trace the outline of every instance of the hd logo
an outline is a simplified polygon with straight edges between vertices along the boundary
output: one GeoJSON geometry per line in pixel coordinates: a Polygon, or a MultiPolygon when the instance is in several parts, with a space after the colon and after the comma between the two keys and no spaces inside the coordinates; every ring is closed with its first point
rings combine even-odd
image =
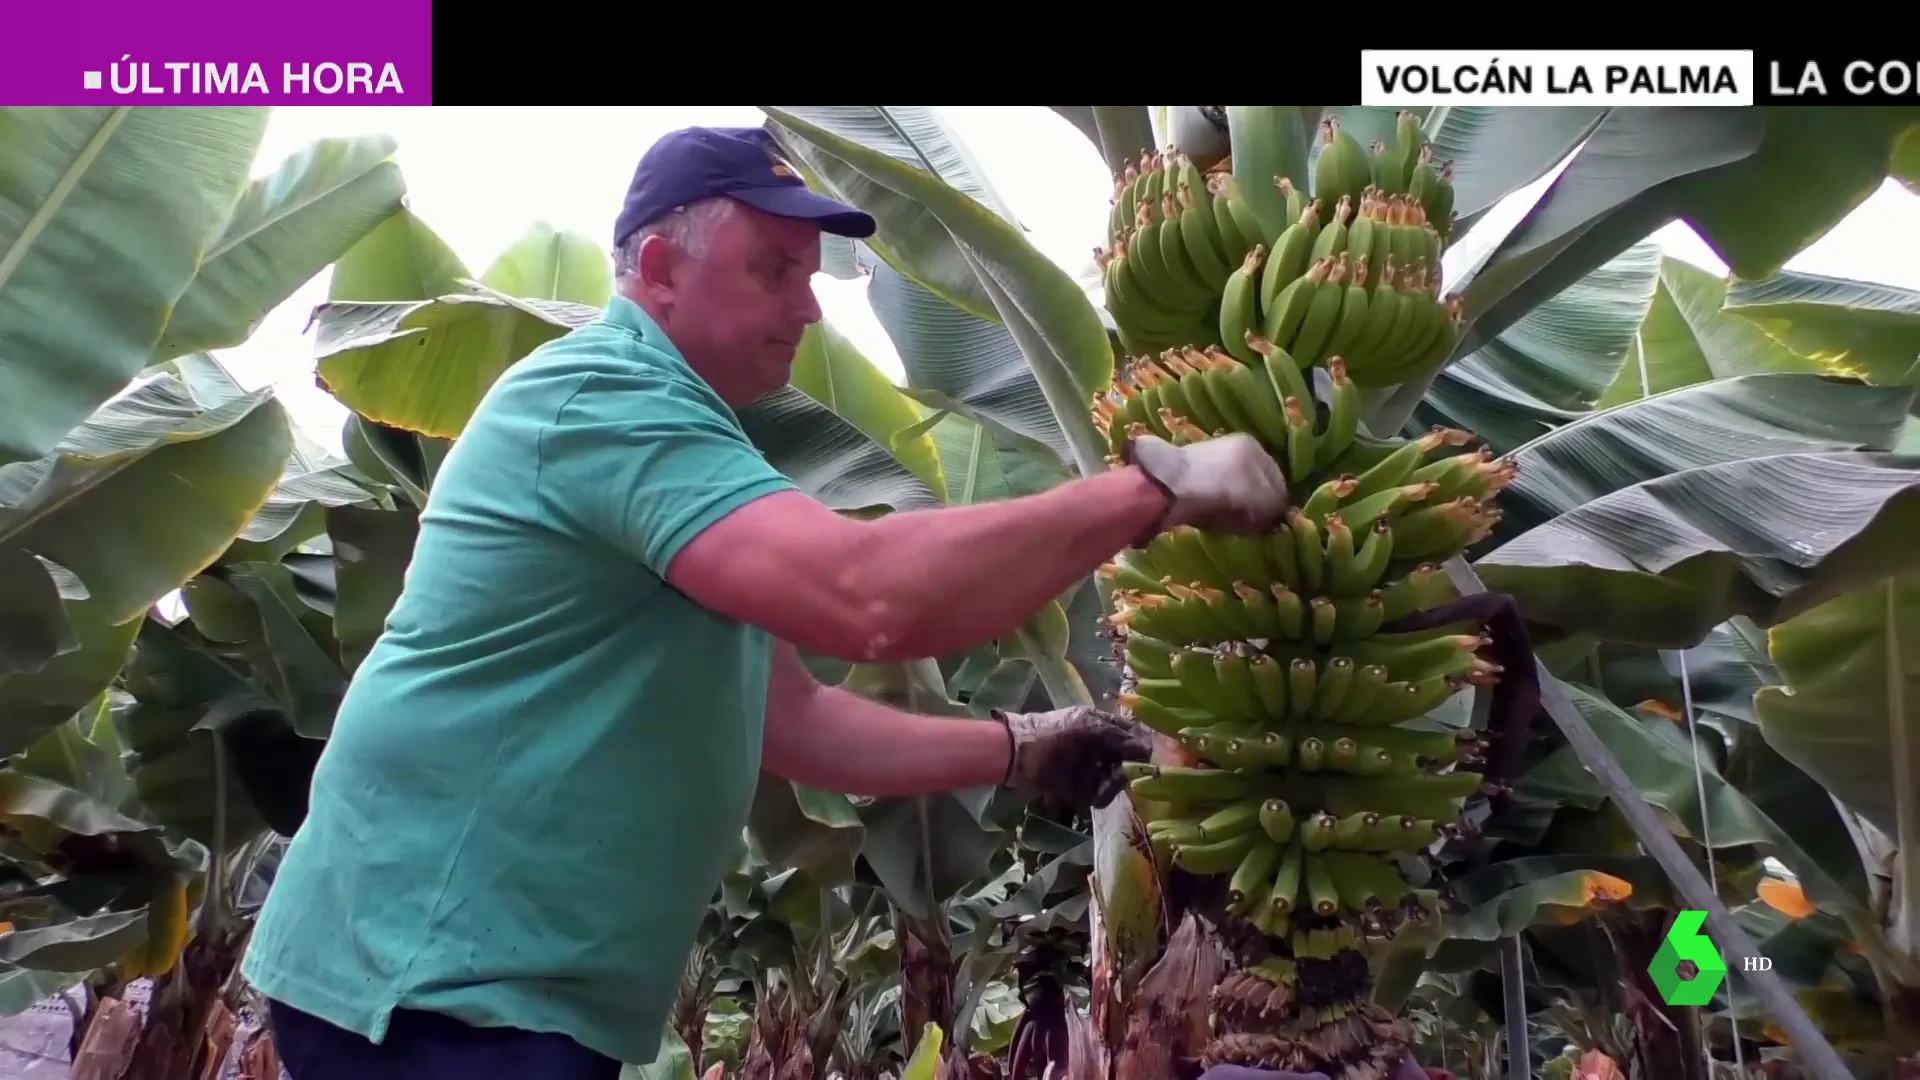
{"type": "Polygon", "coordinates": [[[1665,1003],[1671,1006],[1701,1006],[1709,1004],[1729,969],[1715,945],[1702,931],[1707,912],[1697,910],[1684,910],[1679,913],[1648,968],[1648,975],[1665,1003]],[[1691,963],[1694,969],[1690,978],[1681,968],[1682,963],[1691,963]]]}

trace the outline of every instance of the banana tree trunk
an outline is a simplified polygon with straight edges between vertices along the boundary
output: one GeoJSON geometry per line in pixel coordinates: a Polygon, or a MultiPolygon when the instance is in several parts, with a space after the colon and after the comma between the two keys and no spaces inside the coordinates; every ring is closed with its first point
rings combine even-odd
{"type": "Polygon", "coordinates": [[[742,1065],[742,1080],[814,1080],[816,1073],[814,1056],[805,1034],[805,1016],[791,992],[780,986],[758,1002],[742,1065]]]}
{"type": "Polygon", "coordinates": [[[188,1080],[218,1074],[234,1035],[239,1006],[236,970],[248,934],[242,929],[190,941],[172,972],[156,982],[150,1000],[148,1016],[124,1080],[188,1080]]]}
{"type": "Polygon", "coordinates": [[[955,1012],[953,998],[954,966],[949,943],[941,928],[913,918],[896,906],[892,917],[900,951],[901,1001],[903,1032],[909,1055],[916,1049],[927,1024],[937,1024],[943,1032],[950,1032],[948,1056],[957,1056],[964,1044],[964,1033],[953,1030],[955,1012]]]}

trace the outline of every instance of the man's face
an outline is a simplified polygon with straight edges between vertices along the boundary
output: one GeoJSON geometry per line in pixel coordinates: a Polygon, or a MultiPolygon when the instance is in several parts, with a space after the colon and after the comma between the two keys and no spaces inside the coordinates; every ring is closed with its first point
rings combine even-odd
{"type": "Polygon", "coordinates": [[[805,329],[823,316],[810,282],[820,267],[820,229],[811,223],[778,217],[741,205],[712,231],[708,253],[698,260],[675,252],[670,273],[671,323],[668,335],[724,398],[739,405],[787,384],[797,348],[805,329]]]}

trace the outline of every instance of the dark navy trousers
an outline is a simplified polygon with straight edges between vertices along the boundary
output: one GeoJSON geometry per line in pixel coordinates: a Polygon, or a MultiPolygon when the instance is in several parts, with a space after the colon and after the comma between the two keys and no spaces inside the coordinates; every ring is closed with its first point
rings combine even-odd
{"type": "Polygon", "coordinates": [[[622,1065],[617,1061],[590,1050],[564,1035],[472,1026],[445,1015],[411,1010],[394,1011],[385,1040],[379,1044],[277,1001],[270,1001],[270,1026],[277,1054],[292,1080],[592,1080],[617,1080],[622,1065]]]}

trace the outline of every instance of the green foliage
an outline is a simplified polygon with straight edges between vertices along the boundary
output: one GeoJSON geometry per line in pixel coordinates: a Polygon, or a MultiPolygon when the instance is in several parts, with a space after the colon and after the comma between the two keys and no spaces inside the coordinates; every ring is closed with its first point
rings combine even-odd
{"type": "MultiPolygon", "coordinates": [[[[0,1008],[112,962],[145,940],[145,904],[168,874],[211,869],[226,911],[274,824],[298,818],[270,794],[309,759],[396,594],[435,469],[491,380],[534,347],[593,316],[611,287],[598,245],[539,224],[476,276],[412,209],[387,139],[322,140],[249,181],[265,118],[257,109],[8,110],[0,117],[0,220],[44,222],[37,232],[0,230],[0,332],[13,357],[0,388],[0,719],[0,821],[7,821],[0,1008]],[[269,391],[243,392],[206,352],[243,341],[269,310],[331,264],[330,300],[317,311],[317,374],[352,414],[337,458],[299,436],[269,391]],[[135,854],[136,870],[98,868],[70,849],[100,836],[135,854]],[[115,273],[81,272],[92,250],[118,251],[115,273]],[[153,613],[178,589],[186,619],[153,613]]],[[[1449,109],[1426,115],[1429,137],[1457,166],[1459,224],[1481,259],[1448,271],[1474,322],[1434,380],[1377,394],[1367,424],[1380,435],[1460,425],[1521,464],[1501,532],[1473,557],[1486,582],[1520,596],[1548,663],[1675,834],[1718,869],[1723,893],[1808,994],[1842,983],[1873,1012],[1886,986],[1920,987],[1908,940],[1914,891],[1889,908],[1885,889],[1915,831],[1904,610],[1914,461],[1894,454],[1908,439],[1920,299],[1884,286],[1775,272],[1913,156],[1913,110],[1449,109]],[[1732,283],[1660,255],[1646,237],[1669,221],[1687,221],[1746,279],[1732,283]],[[1753,900],[1757,882],[1784,863],[1818,910],[1792,919],[1753,900]],[[1486,212],[1572,157],[1509,225],[1486,212]]],[[[876,213],[880,235],[833,252],[836,273],[868,272],[867,296],[906,373],[896,386],[830,325],[811,331],[792,385],[741,412],[748,431],[774,464],[835,509],[864,515],[1021,496],[1101,465],[1085,401],[1109,380],[1117,357],[1099,305],[1034,246],[974,159],[930,107],[765,107],[771,125],[811,183],[876,213]]],[[[866,803],[769,779],[756,802],[741,870],[720,887],[707,944],[727,955],[702,1014],[710,1037],[670,1071],[749,1052],[742,1017],[777,993],[835,1005],[842,1062],[899,1066],[924,1042],[901,1006],[902,934],[938,954],[955,1015],[935,1017],[946,1044],[998,1049],[1019,1012],[1010,966],[1046,928],[1083,929],[1092,879],[1120,967],[1136,979],[1157,956],[1163,924],[1157,874],[1129,843],[1125,799],[1088,822],[1056,823],[989,791],[866,803]]],[[[1543,720],[1510,813],[1477,841],[1503,868],[1459,878],[1473,902],[1440,938],[1404,942],[1397,992],[1461,1032],[1482,1024],[1495,940],[1521,934],[1556,1031],[1621,1052],[1597,991],[1628,959],[1595,940],[1671,909],[1665,883],[1543,720]]],[[[1097,626],[1103,595],[1089,580],[1007,640],[889,670],[818,669],[889,700],[955,716],[1111,697],[1117,686],[1097,626]]],[[[1148,109],[1061,106],[1111,164],[1138,157],[1148,109]]],[[[1750,1038],[1765,1024],[1735,978],[1708,1009],[1750,1038]]],[[[1331,108],[1355,132],[1382,121],[1376,110],[1331,108]]],[[[1860,1027],[1838,1006],[1820,1013],[1837,1033],[1860,1027]]]]}

